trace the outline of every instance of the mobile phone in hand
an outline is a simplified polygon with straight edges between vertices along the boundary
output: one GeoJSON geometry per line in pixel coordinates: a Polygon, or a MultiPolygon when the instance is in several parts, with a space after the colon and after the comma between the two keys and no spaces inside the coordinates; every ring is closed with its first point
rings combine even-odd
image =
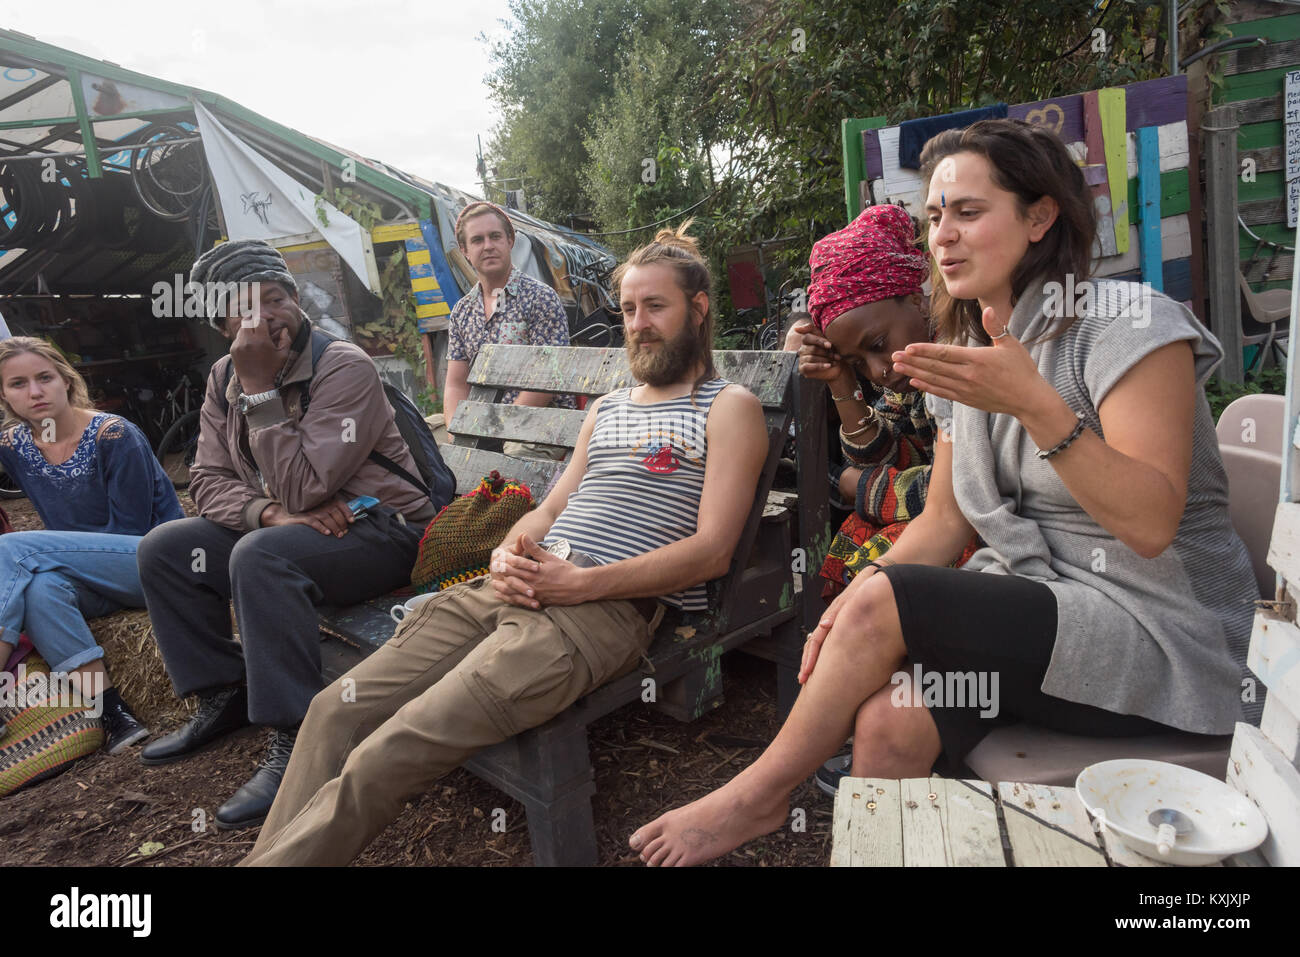
{"type": "Polygon", "coordinates": [[[355,518],[360,518],[366,515],[369,508],[379,504],[379,500],[371,496],[361,495],[347,502],[347,506],[353,514],[355,518]]]}

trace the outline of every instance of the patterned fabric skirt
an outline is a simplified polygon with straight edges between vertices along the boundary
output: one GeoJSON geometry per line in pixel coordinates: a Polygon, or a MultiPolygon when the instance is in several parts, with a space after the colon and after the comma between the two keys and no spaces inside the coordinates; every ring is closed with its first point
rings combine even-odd
{"type": "MultiPolygon", "coordinates": [[[[888,552],[907,527],[908,521],[902,521],[882,526],[863,521],[856,512],[849,515],[836,534],[819,574],[827,580],[822,589],[822,598],[828,602],[834,599],[862,569],[888,552]]],[[[952,567],[961,567],[979,547],[977,537],[973,537],[952,567]]]]}

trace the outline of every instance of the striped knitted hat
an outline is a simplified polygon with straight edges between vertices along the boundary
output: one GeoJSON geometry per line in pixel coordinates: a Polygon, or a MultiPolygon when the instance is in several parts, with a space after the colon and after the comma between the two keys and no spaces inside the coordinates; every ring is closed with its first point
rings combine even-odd
{"type": "Polygon", "coordinates": [[[430,523],[421,541],[416,561],[411,574],[412,585],[420,592],[439,591],[451,585],[488,574],[491,554],[518,519],[532,509],[534,503],[529,488],[516,481],[502,478],[495,469],[471,491],[444,507],[430,523]]]}

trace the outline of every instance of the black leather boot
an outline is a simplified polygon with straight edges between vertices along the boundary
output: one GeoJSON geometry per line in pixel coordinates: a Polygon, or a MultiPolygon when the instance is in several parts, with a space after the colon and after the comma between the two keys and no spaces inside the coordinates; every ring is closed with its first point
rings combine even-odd
{"type": "Polygon", "coordinates": [[[298,725],[290,728],[271,730],[266,753],[261,763],[251,779],[217,810],[214,821],[219,829],[230,830],[256,826],[263,823],[271,808],[291,756],[298,732],[298,725]]]}
{"type": "Polygon", "coordinates": [[[105,739],[103,747],[108,754],[116,754],[149,736],[149,731],[136,717],[118,695],[105,695],[101,720],[105,739]]]}
{"type": "Polygon", "coordinates": [[[231,731],[248,725],[246,688],[242,684],[199,695],[199,707],[197,713],[181,728],[144,746],[140,754],[142,764],[159,765],[174,762],[192,754],[231,731]]]}

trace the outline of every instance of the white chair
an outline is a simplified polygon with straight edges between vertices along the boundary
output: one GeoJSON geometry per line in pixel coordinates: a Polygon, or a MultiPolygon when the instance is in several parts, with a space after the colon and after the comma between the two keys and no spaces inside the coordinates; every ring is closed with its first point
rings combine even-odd
{"type": "MultiPolygon", "coordinates": [[[[967,763],[980,779],[993,782],[1008,781],[1072,786],[1079,772],[1092,763],[1119,758],[1144,758],[1182,765],[1222,779],[1233,737],[1195,735],[1172,731],[1161,735],[1121,738],[1098,738],[1060,733],[1023,722],[992,731],[968,754],[967,763]]],[[[1273,597],[1275,574],[1265,561],[1279,494],[1285,417],[1285,397],[1270,395],[1247,395],[1236,400],[1223,411],[1216,429],[1229,482],[1229,514],[1235,529],[1246,545],[1262,597],[1273,597]]]]}
{"type": "Polygon", "coordinates": [[[1260,349],[1250,371],[1262,368],[1272,348],[1284,357],[1285,351],[1280,343],[1289,338],[1290,289],[1276,288],[1257,293],[1252,290],[1243,273],[1239,269],[1238,274],[1240,291],[1245,308],[1242,314],[1243,347],[1258,345],[1260,349]]]}

